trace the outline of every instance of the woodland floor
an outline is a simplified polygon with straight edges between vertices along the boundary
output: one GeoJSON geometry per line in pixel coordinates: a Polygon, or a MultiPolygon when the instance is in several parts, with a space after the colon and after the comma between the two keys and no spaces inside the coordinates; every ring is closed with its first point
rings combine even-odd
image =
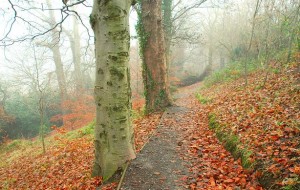
{"type": "MultiPolygon", "coordinates": [[[[174,105],[163,113],[158,113],[147,116],[137,114],[134,121],[135,143],[137,151],[137,158],[131,162],[127,170],[122,186],[122,190],[157,190],[164,189],[177,190],[181,189],[218,190],[263,190],[258,181],[267,189],[274,190],[300,190],[300,184],[300,103],[300,54],[297,54],[295,60],[287,65],[280,62],[272,63],[267,73],[263,70],[250,74],[248,78],[248,87],[244,88],[244,79],[238,77],[234,80],[215,84],[215,85],[205,89],[201,83],[178,89],[174,96],[174,105]],[[242,168],[242,161],[249,165],[248,169],[242,168]],[[224,147],[233,153],[238,153],[235,159],[224,147]],[[268,74],[268,81],[264,84],[265,74],[268,74]],[[214,128],[212,124],[218,123],[219,127],[214,128]]],[[[92,122],[90,125],[76,130],[67,132],[58,130],[56,134],[46,138],[46,153],[42,154],[40,140],[25,140],[19,139],[0,146],[0,189],[8,190],[15,189],[33,189],[37,190],[52,189],[81,189],[98,189],[102,182],[101,178],[95,178],[91,177],[92,166],[94,157],[93,135],[94,131],[92,122]]],[[[118,182],[101,186],[101,190],[111,190],[117,188],[118,182]]]]}
{"type": "Polygon", "coordinates": [[[174,105],[166,110],[162,117],[159,125],[154,134],[138,155],[136,159],[132,161],[127,170],[122,187],[123,190],[158,190],[199,189],[261,189],[251,175],[244,171],[239,161],[235,161],[228,151],[227,152],[219,142],[212,131],[209,131],[207,115],[201,106],[195,98],[195,93],[201,84],[199,83],[188,87],[182,88],[174,96],[175,100],[174,105]]]}

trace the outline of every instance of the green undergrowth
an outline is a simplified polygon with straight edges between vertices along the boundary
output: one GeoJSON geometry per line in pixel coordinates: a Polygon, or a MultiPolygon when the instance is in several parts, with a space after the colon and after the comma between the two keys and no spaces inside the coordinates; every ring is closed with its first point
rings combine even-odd
{"type": "Polygon", "coordinates": [[[217,137],[223,144],[226,150],[228,150],[235,159],[241,159],[241,163],[243,168],[247,170],[258,171],[262,173],[258,180],[261,185],[266,188],[273,187],[274,189],[293,190],[298,190],[300,186],[300,182],[299,178],[287,179],[285,180],[293,180],[295,181],[294,185],[289,185],[282,187],[276,184],[276,178],[273,173],[268,171],[265,167],[261,160],[255,160],[251,159],[253,152],[248,149],[246,145],[242,143],[237,135],[232,132],[226,131],[227,127],[222,125],[218,122],[215,114],[211,113],[209,116],[209,128],[215,132],[217,137]]]}
{"type": "Polygon", "coordinates": [[[247,62],[247,67],[248,73],[250,73],[259,69],[260,68],[262,68],[262,66],[258,61],[254,60],[245,60],[243,61],[234,61],[229,63],[223,68],[214,72],[209,76],[205,78],[204,83],[205,87],[209,87],[215,84],[236,80],[244,75],[244,72],[245,62],[247,62]]]}
{"type": "Polygon", "coordinates": [[[235,159],[241,159],[241,161],[243,168],[248,169],[253,169],[255,163],[250,160],[252,153],[252,152],[248,150],[248,148],[243,145],[240,141],[239,137],[235,134],[234,133],[225,131],[226,126],[224,126],[220,125],[216,118],[215,114],[210,114],[209,117],[209,128],[215,132],[218,139],[223,143],[224,143],[224,147],[232,154],[235,159]]]}
{"type": "Polygon", "coordinates": [[[199,93],[198,94],[197,92],[196,97],[200,103],[205,104],[206,104],[211,102],[211,99],[207,97],[205,97],[199,93]]]}
{"type": "MultiPolygon", "coordinates": [[[[31,156],[35,155],[42,154],[42,146],[41,139],[38,138],[34,139],[30,139],[32,140],[24,139],[17,139],[0,145],[0,167],[4,167],[12,161],[21,157],[30,155],[31,156]]],[[[86,136],[93,136],[94,132],[94,130],[95,122],[91,122],[90,124],[82,128],[71,131],[64,133],[59,133],[46,137],[45,140],[46,151],[52,146],[56,146],[59,142],[60,141],[56,141],[57,137],[61,139],[71,140],[79,138],[86,136]]]]}
{"type": "Polygon", "coordinates": [[[0,152],[9,152],[19,149],[23,149],[29,146],[32,146],[33,144],[33,142],[29,140],[23,139],[17,139],[15,140],[14,140],[6,144],[1,145],[0,148],[0,152]]]}
{"type": "MultiPolygon", "coordinates": [[[[216,84],[220,83],[233,81],[238,79],[242,77],[244,77],[245,71],[245,63],[247,66],[247,73],[249,74],[259,70],[264,69],[267,67],[266,62],[266,56],[264,55],[263,55],[258,58],[247,58],[247,60],[244,59],[246,58],[241,58],[238,60],[229,62],[222,68],[218,70],[213,72],[212,74],[205,78],[204,82],[204,86],[206,87],[210,87],[216,84]]],[[[285,49],[283,50],[274,52],[269,55],[268,54],[269,59],[267,60],[272,60],[276,62],[280,62],[285,63],[287,62],[288,51],[289,50],[285,49]]],[[[269,70],[277,75],[281,71],[277,68],[273,68],[269,70]]]]}
{"type": "Polygon", "coordinates": [[[90,135],[94,134],[95,121],[92,122],[86,126],[72,131],[66,133],[61,135],[62,134],[58,134],[63,138],[66,138],[71,140],[72,139],[80,138],[87,135],[90,135]]]}
{"type": "Polygon", "coordinates": [[[140,119],[144,117],[146,115],[145,106],[142,106],[144,107],[140,110],[136,110],[132,109],[131,112],[132,120],[140,119]]]}

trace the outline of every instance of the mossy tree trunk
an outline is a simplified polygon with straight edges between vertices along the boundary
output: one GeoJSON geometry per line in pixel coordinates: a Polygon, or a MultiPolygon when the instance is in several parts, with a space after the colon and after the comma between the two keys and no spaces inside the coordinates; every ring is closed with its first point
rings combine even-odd
{"type": "Polygon", "coordinates": [[[168,85],[167,76],[167,72],[166,57],[164,36],[162,18],[162,0],[156,0],[152,1],[146,0],[141,0],[140,27],[143,27],[139,31],[139,38],[144,40],[141,45],[141,50],[143,61],[143,76],[145,88],[146,106],[146,112],[148,113],[160,110],[171,104],[171,98],[168,85]]]}
{"type": "Polygon", "coordinates": [[[121,170],[128,161],[135,158],[133,131],[131,123],[131,95],[129,69],[129,43],[130,39],[129,30],[129,13],[132,0],[94,0],[93,10],[90,18],[90,22],[94,31],[95,39],[96,70],[95,93],[95,100],[97,108],[95,132],[95,160],[93,170],[93,176],[102,176],[105,181],[112,177],[115,173],[121,170]]]}

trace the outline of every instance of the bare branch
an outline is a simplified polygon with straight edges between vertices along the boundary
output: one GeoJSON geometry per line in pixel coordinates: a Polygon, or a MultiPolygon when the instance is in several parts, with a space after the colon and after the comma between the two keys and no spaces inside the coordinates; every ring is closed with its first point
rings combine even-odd
{"type": "Polygon", "coordinates": [[[10,4],[12,9],[13,9],[14,14],[13,21],[10,26],[8,31],[0,41],[1,41],[8,37],[8,36],[12,30],[13,26],[15,23],[18,16],[17,17],[17,12],[12,2],[10,1],[12,0],[8,0],[9,4],[10,4]]]}
{"type": "MultiPolygon", "coordinates": [[[[61,8],[57,8],[47,7],[45,8],[43,4],[40,6],[33,5],[29,7],[25,7],[19,4],[15,4],[10,0],[8,1],[13,12],[13,16],[12,21],[8,28],[8,30],[5,34],[0,40],[1,43],[0,46],[10,46],[16,43],[23,42],[28,40],[31,41],[39,37],[44,36],[54,30],[57,30],[58,34],[58,38],[59,40],[61,35],[62,29],[62,25],[67,19],[70,15],[74,15],[81,23],[85,29],[88,34],[88,43],[92,37],[88,28],[78,13],[70,8],[75,6],[81,4],[86,7],[92,7],[86,4],[86,0],[77,1],[71,4],[64,4],[61,8]],[[21,37],[18,37],[14,39],[8,36],[13,32],[14,27],[19,19],[28,26],[36,31],[35,33],[31,34],[27,34],[21,37]],[[60,17],[59,21],[50,24],[48,19],[43,19],[36,15],[33,11],[38,11],[42,12],[49,11],[60,11],[60,17]],[[50,25],[49,28],[46,28],[33,19],[29,20],[26,18],[19,15],[19,13],[24,12],[40,19],[41,21],[46,22],[50,25]]],[[[1,10],[4,12],[6,10],[1,10]]],[[[29,3],[28,1],[25,2],[29,3]]],[[[41,14],[43,13],[38,13],[41,14]]]]}
{"type": "MultiPolygon", "coordinates": [[[[205,2],[208,0],[201,0],[201,1],[197,3],[187,7],[185,7],[178,11],[177,14],[174,15],[172,19],[173,21],[174,23],[174,21],[188,13],[191,9],[198,8],[205,2]]],[[[177,2],[179,3],[182,1],[177,2]]]]}

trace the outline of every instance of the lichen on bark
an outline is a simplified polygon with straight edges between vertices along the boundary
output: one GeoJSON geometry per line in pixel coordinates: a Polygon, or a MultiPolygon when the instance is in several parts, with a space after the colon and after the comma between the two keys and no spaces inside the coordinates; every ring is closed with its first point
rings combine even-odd
{"type": "Polygon", "coordinates": [[[104,1],[94,0],[94,4],[92,13],[90,17],[90,21],[96,38],[95,43],[96,67],[95,98],[97,109],[95,133],[95,158],[93,170],[93,176],[103,176],[103,180],[108,180],[117,172],[121,170],[127,162],[135,157],[133,130],[131,122],[131,97],[129,69],[129,42],[130,38],[129,31],[129,12],[131,4],[131,0],[116,0],[104,1]]]}

